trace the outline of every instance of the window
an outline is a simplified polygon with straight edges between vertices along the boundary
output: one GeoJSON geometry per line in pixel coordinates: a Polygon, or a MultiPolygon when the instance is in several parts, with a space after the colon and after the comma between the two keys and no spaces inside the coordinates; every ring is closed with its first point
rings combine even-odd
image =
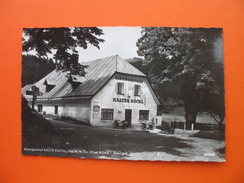
{"type": "Polygon", "coordinates": [[[55,110],[54,113],[55,115],[58,114],[58,106],[55,106],[55,110]]]}
{"type": "Polygon", "coordinates": [[[114,110],[115,109],[101,109],[101,119],[104,120],[113,120],[114,110]]]}
{"type": "Polygon", "coordinates": [[[142,120],[149,120],[149,110],[139,110],[139,119],[142,120]]]}
{"type": "Polygon", "coordinates": [[[139,92],[140,90],[140,85],[135,85],[134,88],[134,96],[140,96],[139,92]]]}
{"type": "Polygon", "coordinates": [[[42,113],[43,109],[43,105],[37,105],[38,109],[38,112],[41,113],[42,113]]]}
{"type": "Polygon", "coordinates": [[[124,94],[124,83],[117,83],[117,94],[124,94]]]}
{"type": "Polygon", "coordinates": [[[52,90],[55,86],[57,81],[53,79],[46,79],[44,83],[45,86],[46,84],[46,92],[48,92],[52,90]]]}

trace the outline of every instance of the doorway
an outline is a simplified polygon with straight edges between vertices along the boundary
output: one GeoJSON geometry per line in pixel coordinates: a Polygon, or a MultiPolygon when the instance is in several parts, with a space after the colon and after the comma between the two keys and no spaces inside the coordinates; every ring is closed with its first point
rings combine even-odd
{"type": "Polygon", "coordinates": [[[128,123],[128,127],[131,127],[131,123],[132,113],[132,109],[125,109],[125,121],[129,122],[128,123]]]}

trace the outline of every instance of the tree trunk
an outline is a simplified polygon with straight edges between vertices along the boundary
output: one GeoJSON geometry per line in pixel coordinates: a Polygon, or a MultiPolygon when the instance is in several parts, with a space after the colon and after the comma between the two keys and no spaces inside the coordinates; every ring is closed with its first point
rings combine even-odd
{"type": "Polygon", "coordinates": [[[186,125],[186,130],[191,130],[192,128],[192,124],[195,125],[193,126],[195,130],[196,127],[196,123],[197,111],[195,108],[188,107],[190,106],[185,106],[185,113],[186,111],[185,115],[186,125]]]}
{"type": "Polygon", "coordinates": [[[181,95],[184,103],[185,111],[186,128],[187,130],[191,130],[193,124],[195,129],[196,123],[196,119],[198,111],[197,102],[196,89],[195,84],[192,80],[191,76],[187,75],[186,75],[181,78],[181,95]]]}
{"type": "Polygon", "coordinates": [[[222,117],[221,116],[220,121],[218,124],[218,129],[219,131],[223,131],[224,133],[225,129],[225,125],[223,124],[224,120],[224,117],[222,117]]]}

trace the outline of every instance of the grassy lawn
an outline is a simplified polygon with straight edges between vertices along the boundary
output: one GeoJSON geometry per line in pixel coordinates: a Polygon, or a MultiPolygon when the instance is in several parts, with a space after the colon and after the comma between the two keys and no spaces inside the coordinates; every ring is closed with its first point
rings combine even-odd
{"type": "Polygon", "coordinates": [[[191,137],[195,137],[207,139],[210,139],[222,141],[225,140],[225,134],[224,132],[216,131],[201,131],[193,135],[191,135],[191,137]]]}
{"type": "MultiPolygon", "coordinates": [[[[167,114],[163,113],[162,116],[163,121],[167,122],[176,121],[180,121],[184,122],[185,120],[184,114],[185,115],[184,107],[178,107],[174,108],[171,112],[167,114]]],[[[207,123],[216,124],[216,122],[213,118],[208,115],[204,113],[200,114],[200,112],[197,116],[196,122],[199,123],[207,123]]]]}

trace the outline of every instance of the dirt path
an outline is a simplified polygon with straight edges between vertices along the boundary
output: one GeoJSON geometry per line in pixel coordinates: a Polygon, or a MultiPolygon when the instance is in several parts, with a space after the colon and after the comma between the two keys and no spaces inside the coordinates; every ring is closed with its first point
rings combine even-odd
{"type": "MultiPolygon", "coordinates": [[[[225,142],[216,140],[199,138],[195,137],[191,137],[189,136],[197,132],[189,132],[178,130],[173,136],[187,141],[184,141],[191,147],[183,148],[174,148],[177,150],[181,152],[183,154],[179,155],[173,155],[172,153],[162,152],[150,152],[130,153],[130,157],[125,159],[133,160],[137,159],[138,160],[150,160],[155,161],[159,160],[168,161],[190,161],[221,162],[225,162],[225,160],[223,156],[216,152],[216,149],[219,149],[225,147],[225,142]]],[[[166,136],[170,136],[169,135],[163,134],[158,133],[158,135],[166,136]]]]}
{"type": "MultiPolygon", "coordinates": [[[[91,149],[102,150],[106,149],[113,150],[120,152],[127,152],[126,156],[106,156],[100,155],[93,158],[116,159],[141,160],[162,161],[198,161],[225,162],[224,157],[217,153],[216,150],[225,147],[225,142],[223,141],[193,137],[189,137],[199,131],[190,131],[178,130],[176,129],[174,135],[158,133],[161,131],[151,131],[151,134],[140,132],[130,132],[129,129],[125,131],[109,129],[92,128],[88,127],[86,128],[77,126],[74,130],[72,134],[75,139],[71,139],[70,148],[81,147],[81,146],[86,149],[91,149]],[[83,134],[82,136],[88,137],[86,139],[77,141],[75,140],[79,135],[75,135],[74,132],[83,134]],[[88,129],[89,133],[86,132],[88,129]],[[103,138],[96,138],[101,137],[103,138]]],[[[62,124],[62,126],[65,125],[69,126],[69,124],[62,124]]]]}
{"type": "Polygon", "coordinates": [[[191,132],[192,131],[175,130],[175,134],[161,134],[159,129],[150,132],[146,131],[128,129],[124,130],[118,129],[101,128],[67,123],[55,120],[51,120],[54,127],[59,133],[52,135],[47,135],[46,139],[49,139],[53,144],[48,144],[44,141],[41,146],[29,146],[25,148],[24,154],[29,155],[43,155],[52,156],[71,157],[84,158],[107,159],[147,160],[156,161],[210,161],[221,162],[225,161],[222,155],[218,154],[216,150],[224,147],[225,145],[224,141],[199,138],[197,137],[189,137],[197,131],[191,132]]]}

